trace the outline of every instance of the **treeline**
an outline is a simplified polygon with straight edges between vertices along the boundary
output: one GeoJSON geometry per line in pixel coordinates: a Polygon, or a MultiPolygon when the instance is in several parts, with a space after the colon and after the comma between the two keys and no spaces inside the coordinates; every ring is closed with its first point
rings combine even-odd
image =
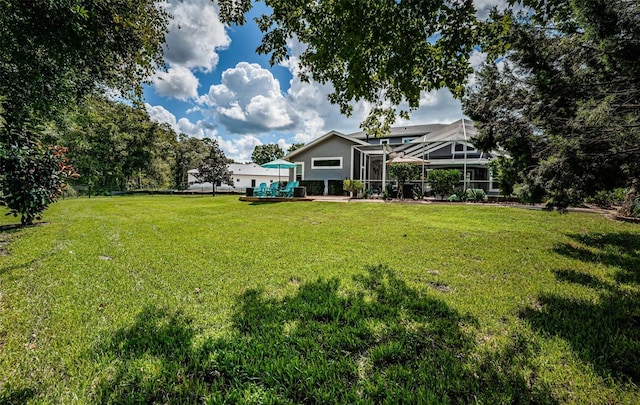
{"type": "Polygon", "coordinates": [[[188,187],[187,178],[187,171],[198,167],[206,157],[209,151],[209,143],[205,140],[190,138],[183,134],[177,134],[169,125],[153,122],[144,109],[98,96],[91,96],[74,108],[70,109],[63,118],[51,126],[48,143],[67,147],[66,158],[79,176],[69,182],[71,186],[90,186],[96,193],[116,190],[155,189],[184,189],[188,187]]]}

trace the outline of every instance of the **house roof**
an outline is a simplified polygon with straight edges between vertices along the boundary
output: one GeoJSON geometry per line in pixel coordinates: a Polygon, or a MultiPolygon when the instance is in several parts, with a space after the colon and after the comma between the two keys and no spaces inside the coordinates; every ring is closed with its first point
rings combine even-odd
{"type": "MultiPolygon", "coordinates": [[[[419,136],[434,132],[439,130],[442,128],[447,126],[447,124],[427,124],[423,125],[404,126],[394,127],[390,128],[390,134],[382,137],[383,138],[410,137],[415,136],[419,136]]],[[[363,131],[359,131],[348,135],[357,139],[367,139],[367,134],[363,131]]]]}
{"type": "Polygon", "coordinates": [[[332,137],[337,136],[355,144],[364,145],[368,145],[368,143],[348,135],[343,134],[337,131],[333,131],[333,130],[319,137],[302,147],[292,152],[284,157],[283,159],[288,160],[305,151],[312,148],[321,143],[332,137]]]}
{"type": "Polygon", "coordinates": [[[468,141],[475,136],[476,131],[472,121],[464,119],[462,119],[444,126],[436,131],[424,135],[412,141],[411,143],[435,142],[448,141],[468,141]]]}
{"type": "MultiPolygon", "coordinates": [[[[249,163],[245,164],[239,163],[229,163],[228,166],[228,170],[233,173],[233,175],[260,176],[278,176],[278,169],[264,168],[254,163],[249,163]]],[[[187,172],[193,174],[199,171],[196,169],[192,169],[187,172]]]]}
{"type": "MultiPolygon", "coordinates": [[[[468,141],[475,136],[476,132],[472,121],[466,119],[462,119],[449,124],[432,124],[409,126],[404,126],[391,128],[391,134],[387,137],[417,137],[410,142],[399,145],[389,145],[395,151],[404,151],[408,152],[425,143],[460,141],[468,141]]],[[[363,141],[366,137],[365,133],[361,131],[346,135],[336,131],[331,131],[312,141],[306,145],[284,157],[285,160],[289,160],[297,155],[334,136],[338,136],[365,148],[358,148],[369,153],[377,154],[380,147],[377,143],[376,145],[363,141]]],[[[380,149],[379,154],[383,154],[380,149]]]]}

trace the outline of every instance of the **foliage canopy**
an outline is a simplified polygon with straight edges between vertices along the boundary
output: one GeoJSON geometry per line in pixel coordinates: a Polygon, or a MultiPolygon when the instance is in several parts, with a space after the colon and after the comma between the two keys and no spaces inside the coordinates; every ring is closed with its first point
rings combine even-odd
{"type": "Polygon", "coordinates": [[[434,195],[440,195],[442,200],[447,195],[452,194],[454,189],[461,181],[461,174],[459,170],[451,169],[447,170],[443,169],[436,169],[428,172],[428,179],[434,195]]]}
{"type": "Polygon", "coordinates": [[[62,121],[65,109],[82,101],[85,96],[95,93],[114,92],[125,98],[139,102],[142,94],[142,84],[156,68],[163,66],[162,51],[168,16],[154,0],[61,0],[57,1],[41,0],[24,1],[0,0],[0,99],[4,124],[0,131],[0,166],[4,169],[0,175],[0,187],[4,196],[15,196],[25,192],[32,196],[43,194],[49,197],[32,199],[33,205],[5,197],[4,202],[10,209],[20,213],[28,223],[51,203],[59,189],[58,181],[51,183],[48,175],[31,178],[30,182],[17,182],[13,180],[22,176],[21,172],[54,172],[58,169],[56,159],[23,159],[24,156],[42,156],[47,138],[38,128],[49,120],[62,121]],[[53,165],[47,169],[43,165],[47,163],[53,165]],[[31,190],[23,189],[28,183],[31,190]]]}
{"type": "Polygon", "coordinates": [[[259,165],[278,159],[282,158],[284,156],[284,152],[280,146],[276,144],[270,143],[271,144],[256,145],[252,154],[252,161],[259,165]]]}
{"type": "Polygon", "coordinates": [[[229,170],[228,161],[223,151],[219,147],[217,140],[209,140],[209,154],[199,166],[197,175],[196,176],[200,182],[210,182],[212,185],[212,194],[215,195],[215,189],[216,185],[223,182],[232,186],[234,185],[232,174],[229,170]]]}
{"type": "MultiPolygon", "coordinates": [[[[406,109],[415,109],[419,106],[421,92],[448,87],[457,96],[462,95],[467,77],[470,72],[469,58],[485,27],[477,21],[472,0],[402,1],[360,0],[319,0],[264,0],[265,5],[271,8],[271,13],[255,19],[264,36],[257,52],[271,55],[271,64],[278,64],[289,56],[288,43],[294,38],[307,46],[300,56],[300,77],[307,82],[311,78],[321,83],[331,83],[335,91],[328,96],[331,102],[338,105],[342,114],[352,114],[351,102],[363,100],[374,104],[371,113],[361,126],[367,133],[379,135],[388,131],[396,116],[396,106],[404,105],[403,116],[408,117],[406,109]]],[[[252,7],[252,0],[219,0],[221,15],[227,23],[244,24],[245,15],[252,7]]]]}
{"type": "Polygon", "coordinates": [[[548,1],[522,1],[531,11],[525,15],[505,14],[514,22],[502,41],[511,45],[510,51],[497,63],[490,59],[480,73],[477,86],[473,86],[465,102],[465,113],[475,121],[479,134],[474,144],[485,150],[500,148],[507,151],[513,161],[513,168],[530,190],[547,190],[553,204],[561,207],[577,202],[602,190],[611,190],[617,187],[637,187],[640,176],[640,69],[637,56],[640,52],[640,4],[622,0],[578,2],[566,0],[548,1]]]}

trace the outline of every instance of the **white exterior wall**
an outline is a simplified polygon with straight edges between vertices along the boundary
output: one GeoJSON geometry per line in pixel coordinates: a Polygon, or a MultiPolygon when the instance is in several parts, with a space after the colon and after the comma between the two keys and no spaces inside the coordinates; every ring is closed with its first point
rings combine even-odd
{"type": "MultiPolygon", "coordinates": [[[[248,187],[252,187],[252,180],[255,180],[255,187],[264,182],[267,186],[273,182],[282,181],[289,181],[289,169],[280,169],[280,177],[278,174],[278,169],[267,169],[253,163],[245,164],[240,164],[234,163],[229,165],[229,170],[233,173],[232,177],[234,181],[234,186],[232,187],[224,183],[220,186],[216,187],[216,190],[225,191],[235,191],[243,193],[248,187]]],[[[188,173],[189,188],[193,190],[211,190],[211,183],[198,183],[194,175],[198,169],[191,169],[188,173]]]]}

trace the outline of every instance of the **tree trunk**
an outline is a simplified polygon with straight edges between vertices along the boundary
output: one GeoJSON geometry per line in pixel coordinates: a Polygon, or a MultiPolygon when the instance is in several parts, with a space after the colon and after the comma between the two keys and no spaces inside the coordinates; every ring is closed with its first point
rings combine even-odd
{"type": "Polygon", "coordinates": [[[634,179],[631,186],[628,191],[624,202],[622,206],[619,211],[620,215],[627,217],[633,217],[634,215],[633,210],[634,206],[634,202],[638,195],[638,179],[634,179]]]}

